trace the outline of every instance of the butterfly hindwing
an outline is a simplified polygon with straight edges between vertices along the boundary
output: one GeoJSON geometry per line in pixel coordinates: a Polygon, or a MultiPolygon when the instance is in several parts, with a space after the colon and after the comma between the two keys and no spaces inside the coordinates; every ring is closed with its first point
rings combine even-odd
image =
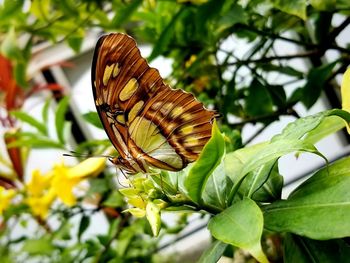
{"type": "MultiPolygon", "coordinates": [[[[133,172],[147,171],[147,167],[151,166],[163,169],[177,171],[185,167],[188,163],[196,160],[203,147],[211,135],[211,121],[216,114],[204,108],[202,104],[194,98],[192,94],[179,90],[172,89],[164,83],[158,71],[150,67],[145,59],[141,55],[135,41],[129,36],[118,33],[101,37],[96,46],[93,63],[92,76],[93,90],[96,106],[103,125],[111,141],[120,154],[125,165],[133,172]]],[[[120,165],[120,160],[115,161],[120,165]]]]}

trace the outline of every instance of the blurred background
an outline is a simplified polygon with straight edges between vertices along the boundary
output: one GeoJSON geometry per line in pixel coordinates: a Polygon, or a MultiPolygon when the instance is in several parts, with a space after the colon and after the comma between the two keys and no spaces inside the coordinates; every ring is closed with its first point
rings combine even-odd
{"type": "MultiPolygon", "coordinates": [[[[91,65],[94,47],[99,37],[107,32],[124,32],[135,38],[143,56],[157,69],[170,86],[191,92],[208,107],[221,112],[220,127],[230,140],[227,151],[269,140],[291,121],[326,109],[341,108],[339,92],[340,80],[350,61],[350,17],[350,4],[346,1],[308,1],[256,0],[252,1],[198,0],[159,1],[123,0],[103,1],[93,0],[33,1],[1,0],[0,5],[0,143],[0,187],[20,191],[27,200],[31,195],[25,192],[29,185],[46,185],[40,181],[33,181],[35,171],[48,175],[58,163],[64,163],[65,168],[80,164],[84,158],[62,157],[71,150],[87,154],[101,154],[111,145],[96,118],[91,82],[91,65]]],[[[210,236],[206,228],[208,217],[200,214],[162,214],[165,230],[158,239],[148,236],[149,228],[143,219],[129,222],[116,243],[113,234],[116,220],[131,220],[122,211],[124,204],[121,197],[112,192],[118,184],[115,167],[108,163],[102,175],[85,180],[73,191],[78,202],[65,207],[59,200],[42,203],[49,191],[42,188],[37,203],[15,201],[11,209],[3,202],[0,239],[0,258],[2,262],[83,262],[88,259],[93,262],[193,262],[210,242],[210,236]],[[33,207],[46,206],[47,210],[36,211],[33,207]]],[[[305,179],[315,170],[324,165],[324,160],[314,155],[304,153],[298,156],[291,154],[280,159],[279,166],[285,185],[283,196],[287,196],[295,184],[305,179]]],[[[322,140],[316,146],[331,162],[349,153],[349,137],[343,130],[322,140]]]]}

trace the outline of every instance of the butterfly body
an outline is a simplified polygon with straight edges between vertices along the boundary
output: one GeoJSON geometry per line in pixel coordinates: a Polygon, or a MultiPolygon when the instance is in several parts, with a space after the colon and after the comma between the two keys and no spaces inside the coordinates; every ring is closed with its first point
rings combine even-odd
{"type": "Polygon", "coordinates": [[[121,155],[111,160],[114,164],[130,174],[141,172],[148,172],[149,167],[153,167],[173,171],[181,170],[189,163],[195,161],[203,147],[211,136],[212,120],[215,116],[215,112],[205,109],[201,103],[191,94],[179,89],[173,89],[166,85],[157,70],[149,66],[146,60],[142,57],[134,39],[124,34],[116,33],[101,37],[96,46],[93,62],[92,77],[93,90],[96,107],[103,125],[110,140],[121,155]]]}

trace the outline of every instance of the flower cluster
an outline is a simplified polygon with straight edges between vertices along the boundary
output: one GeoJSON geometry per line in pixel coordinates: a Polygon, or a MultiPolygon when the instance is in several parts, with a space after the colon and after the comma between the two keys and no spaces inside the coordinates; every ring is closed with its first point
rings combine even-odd
{"type": "Polygon", "coordinates": [[[76,197],[73,192],[73,189],[80,183],[87,178],[94,177],[104,170],[106,161],[106,158],[89,158],[72,167],[67,166],[63,163],[58,163],[53,166],[52,170],[43,175],[39,170],[34,170],[32,173],[31,179],[26,183],[23,190],[13,189],[7,190],[0,186],[0,215],[4,210],[8,209],[12,202],[23,202],[28,205],[33,215],[43,219],[47,217],[50,208],[54,201],[58,199],[66,205],[71,206],[76,203],[76,197]],[[25,198],[18,200],[14,200],[16,195],[23,195],[25,198]]]}

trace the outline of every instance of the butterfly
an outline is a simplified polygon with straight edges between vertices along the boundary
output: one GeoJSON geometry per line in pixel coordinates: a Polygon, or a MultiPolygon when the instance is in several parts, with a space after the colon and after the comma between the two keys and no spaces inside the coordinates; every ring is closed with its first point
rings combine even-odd
{"type": "Polygon", "coordinates": [[[150,167],[174,171],[178,171],[197,159],[202,149],[211,136],[212,122],[216,115],[215,111],[208,110],[191,94],[180,89],[173,89],[164,82],[157,69],[150,67],[147,62],[141,55],[134,38],[118,32],[102,36],[98,41],[94,53],[92,65],[92,82],[93,92],[96,108],[105,130],[111,142],[120,155],[110,160],[118,167],[129,174],[147,173],[150,167]]]}

